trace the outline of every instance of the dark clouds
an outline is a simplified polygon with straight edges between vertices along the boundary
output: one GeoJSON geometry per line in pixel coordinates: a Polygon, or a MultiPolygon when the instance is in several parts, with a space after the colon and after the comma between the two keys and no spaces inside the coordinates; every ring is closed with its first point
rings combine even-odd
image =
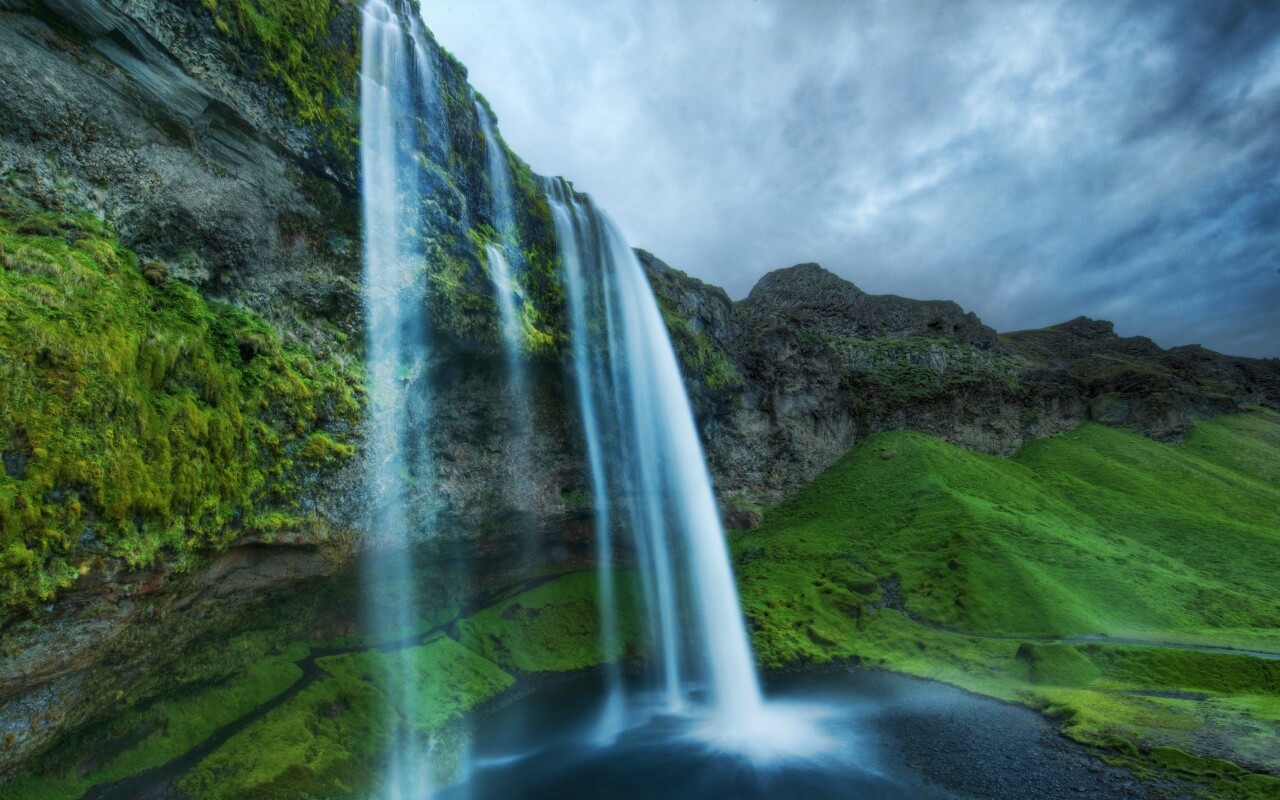
{"type": "Polygon", "coordinates": [[[1239,354],[1280,356],[1280,3],[1182,2],[859,2],[831,0],[424,0],[426,22],[470,68],[473,82],[497,110],[506,139],[540,172],[565,175],[607,207],[634,241],[677,266],[743,296],[764,272],[801,261],[818,261],[870,291],[955,299],[1001,330],[1040,326],[1082,314],[1114,320],[1122,334],[1147,334],[1166,345],[1196,342],[1239,354]]]}

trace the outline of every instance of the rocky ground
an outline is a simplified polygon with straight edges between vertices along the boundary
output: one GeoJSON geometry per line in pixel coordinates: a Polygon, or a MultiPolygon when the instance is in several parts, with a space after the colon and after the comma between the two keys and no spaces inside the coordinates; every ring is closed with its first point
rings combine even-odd
{"type": "Polygon", "coordinates": [[[754,525],[753,505],[775,502],[814,478],[868,434],[886,430],[917,430],[979,452],[1010,456],[1026,444],[1094,421],[1132,430],[1163,441],[1179,441],[1194,421],[1255,406],[1280,408],[1280,360],[1230,357],[1194,345],[1164,349],[1145,337],[1121,338],[1109,322],[1081,318],[1039,330],[999,334],[954,303],[871,295],[815,264],[805,264],[767,274],[743,301],[733,302],[724,292],[669,267],[650,253],[640,255],[668,315],[688,322],[672,327],[678,351],[700,370],[689,380],[717,487],[737,526],[754,525]]]}

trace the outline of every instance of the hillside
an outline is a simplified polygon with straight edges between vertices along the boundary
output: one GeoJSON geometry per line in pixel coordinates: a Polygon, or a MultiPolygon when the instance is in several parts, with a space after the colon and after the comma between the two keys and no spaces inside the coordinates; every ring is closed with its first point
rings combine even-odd
{"type": "MultiPolygon", "coordinates": [[[[824,669],[852,662],[932,678],[1045,711],[1062,723],[1064,732],[1152,779],[1179,777],[1223,797],[1269,798],[1280,784],[1280,762],[1271,743],[1280,715],[1280,611],[1268,586],[1277,565],[1280,415],[1260,410],[1197,424],[1182,446],[1153,442],[1135,434],[1095,425],[1032,445],[1010,460],[965,451],[924,434],[877,433],[795,497],[766,511],[761,529],[738,534],[733,546],[742,595],[760,662],[775,670],[824,669]]],[[[368,725],[386,699],[377,687],[382,655],[358,637],[299,643],[226,680],[121,717],[102,735],[63,750],[45,766],[46,778],[16,784],[17,798],[71,800],[93,785],[170,763],[182,789],[197,798],[293,797],[300,793],[340,793],[367,782],[380,745],[368,725]]],[[[421,635],[424,707],[404,712],[439,737],[445,750],[456,746],[449,709],[494,699],[519,682],[582,669],[599,662],[594,574],[576,572],[429,618],[421,635]]]]}
{"type": "Polygon", "coordinates": [[[760,529],[736,537],[737,569],[760,660],[777,668],[848,659],[957,683],[963,687],[1043,708],[1063,720],[1069,736],[1107,748],[1117,759],[1134,758],[1225,781],[1214,796],[1274,796],[1280,781],[1236,780],[1241,768],[1277,776],[1280,766],[1272,741],[1280,710],[1280,615],[1273,587],[1280,560],[1280,413],[1263,410],[1198,423],[1177,446],[1094,424],[1032,444],[1009,460],[966,451],[910,431],[876,434],[792,498],[766,511],[760,529]],[[1263,657],[1232,653],[1259,650],[1263,657]]]}

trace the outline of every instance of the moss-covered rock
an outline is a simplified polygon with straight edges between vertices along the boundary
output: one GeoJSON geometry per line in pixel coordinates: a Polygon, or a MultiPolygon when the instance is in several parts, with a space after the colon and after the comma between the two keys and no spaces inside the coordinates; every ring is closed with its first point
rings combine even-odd
{"type": "Polygon", "coordinates": [[[349,440],[361,406],[360,373],[283,343],[268,322],[244,309],[208,302],[182,281],[148,281],[133,254],[119,246],[107,228],[89,216],[51,215],[10,196],[0,202],[0,431],[5,470],[0,477],[0,603],[8,614],[46,600],[113,558],[139,568],[163,557],[183,568],[239,537],[307,526],[314,513],[305,499],[318,473],[353,456],[349,440]]]}
{"type": "Polygon", "coordinates": [[[310,129],[341,168],[353,172],[357,161],[360,15],[358,0],[200,0],[219,32],[238,44],[243,69],[261,82],[273,82],[283,87],[290,101],[292,114],[299,125],[310,129]]]}

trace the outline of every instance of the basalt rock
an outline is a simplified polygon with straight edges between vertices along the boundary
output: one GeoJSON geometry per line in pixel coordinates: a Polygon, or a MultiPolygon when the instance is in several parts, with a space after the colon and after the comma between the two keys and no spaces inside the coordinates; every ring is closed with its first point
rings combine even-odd
{"type": "Polygon", "coordinates": [[[1280,407],[1280,359],[1258,359],[1227,356],[1193,345],[1164,349],[1146,337],[1119,337],[1111,323],[1082,317],[1049,328],[1005,334],[1000,338],[1005,348],[1030,362],[1030,369],[1071,382],[1086,406],[1088,420],[1128,428],[1160,440],[1179,441],[1194,421],[1255,406],[1280,407]]]}
{"type": "Polygon", "coordinates": [[[810,263],[771,272],[761,279],[740,306],[746,314],[763,323],[781,324],[821,335],[867,339],[950,339],[984,349],[990,349],[996,344],[996,331],[982,323],[974,312],[966,313],[953,301],[919,301],[892,295],[871,295],[816,264],[810,263]]]}

